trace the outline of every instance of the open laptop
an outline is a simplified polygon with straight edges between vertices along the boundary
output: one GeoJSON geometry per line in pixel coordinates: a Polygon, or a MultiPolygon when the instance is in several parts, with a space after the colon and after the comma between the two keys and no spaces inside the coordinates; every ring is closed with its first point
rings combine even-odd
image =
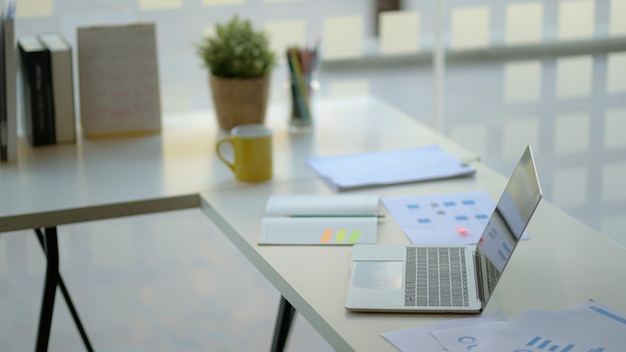
{"type": "Polygon", "coordinates": [[[355,245],[353,249],[350,276],[347,289],[346,306],[347,310],[362,311],[452,313],[479,313],[484,309],[493,291],[542,196],[531,147],[527,146],[494,210],[478,243],[470,245],[355,245]]]}

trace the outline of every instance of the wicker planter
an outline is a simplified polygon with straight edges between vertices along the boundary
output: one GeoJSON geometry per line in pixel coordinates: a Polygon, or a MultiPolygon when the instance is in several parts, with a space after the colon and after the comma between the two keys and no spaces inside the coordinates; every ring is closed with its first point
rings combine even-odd
{"type": "Polygon", "coordinates": [[[270,75],[263,76],[258,78],[244,79],[236,79],[216,77],[211,74],[209,76],[209,83],[212,97],[219,125],[223,130],[229,130],[238,125],[255,123],[260,124],[264,124],[269,90],[270,75]]]}

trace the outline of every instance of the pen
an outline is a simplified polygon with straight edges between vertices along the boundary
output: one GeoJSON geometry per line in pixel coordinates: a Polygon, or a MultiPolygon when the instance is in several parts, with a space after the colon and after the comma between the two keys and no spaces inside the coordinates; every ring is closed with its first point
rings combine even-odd
{"type": "Polygon", "coordinates": [[[476,162],[480,162],[481,160],[482,159],[478,156],[474,156],[472,157],[468,157],[461,159],[461,165],[464,167],[466,167],[470,165],[471,163],[476,162]]]}
{"type": "Polygon", "coordinates": [[[288,215],[289,217],[298,218],[383,218],[386,216],[383,214],[291,214],[293,215],[288,215]]]}

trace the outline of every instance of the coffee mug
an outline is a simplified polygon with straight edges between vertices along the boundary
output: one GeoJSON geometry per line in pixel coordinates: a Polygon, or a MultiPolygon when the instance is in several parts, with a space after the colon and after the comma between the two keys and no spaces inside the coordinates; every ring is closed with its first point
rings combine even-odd
{"type": "Polygon", "coordinates": [[[230,136],[221,138],[217,141],[216,150],[218,156],[234,173],[236,178],[241,181],[255,182],[269,180],[272,176],[272,130],[260,124],[247,124],[237,126],[231,130],[230,136]],[[221,148],[224,143],[228,143],[232,144],[234,153],[232,162],[225,157],[222,153],[221,148]]]}

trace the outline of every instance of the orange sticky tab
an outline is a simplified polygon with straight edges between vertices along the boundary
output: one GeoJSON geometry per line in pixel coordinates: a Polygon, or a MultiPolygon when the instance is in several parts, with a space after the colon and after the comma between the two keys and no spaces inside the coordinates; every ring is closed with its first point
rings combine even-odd
{"type": "Polygon", "coordinates": [[[331,239],[333,234],[333,230],[332,230],[328,229],[330,230],[325,230],[321,239],[320,242],[325,243],[330,242],[331,239]]]}

